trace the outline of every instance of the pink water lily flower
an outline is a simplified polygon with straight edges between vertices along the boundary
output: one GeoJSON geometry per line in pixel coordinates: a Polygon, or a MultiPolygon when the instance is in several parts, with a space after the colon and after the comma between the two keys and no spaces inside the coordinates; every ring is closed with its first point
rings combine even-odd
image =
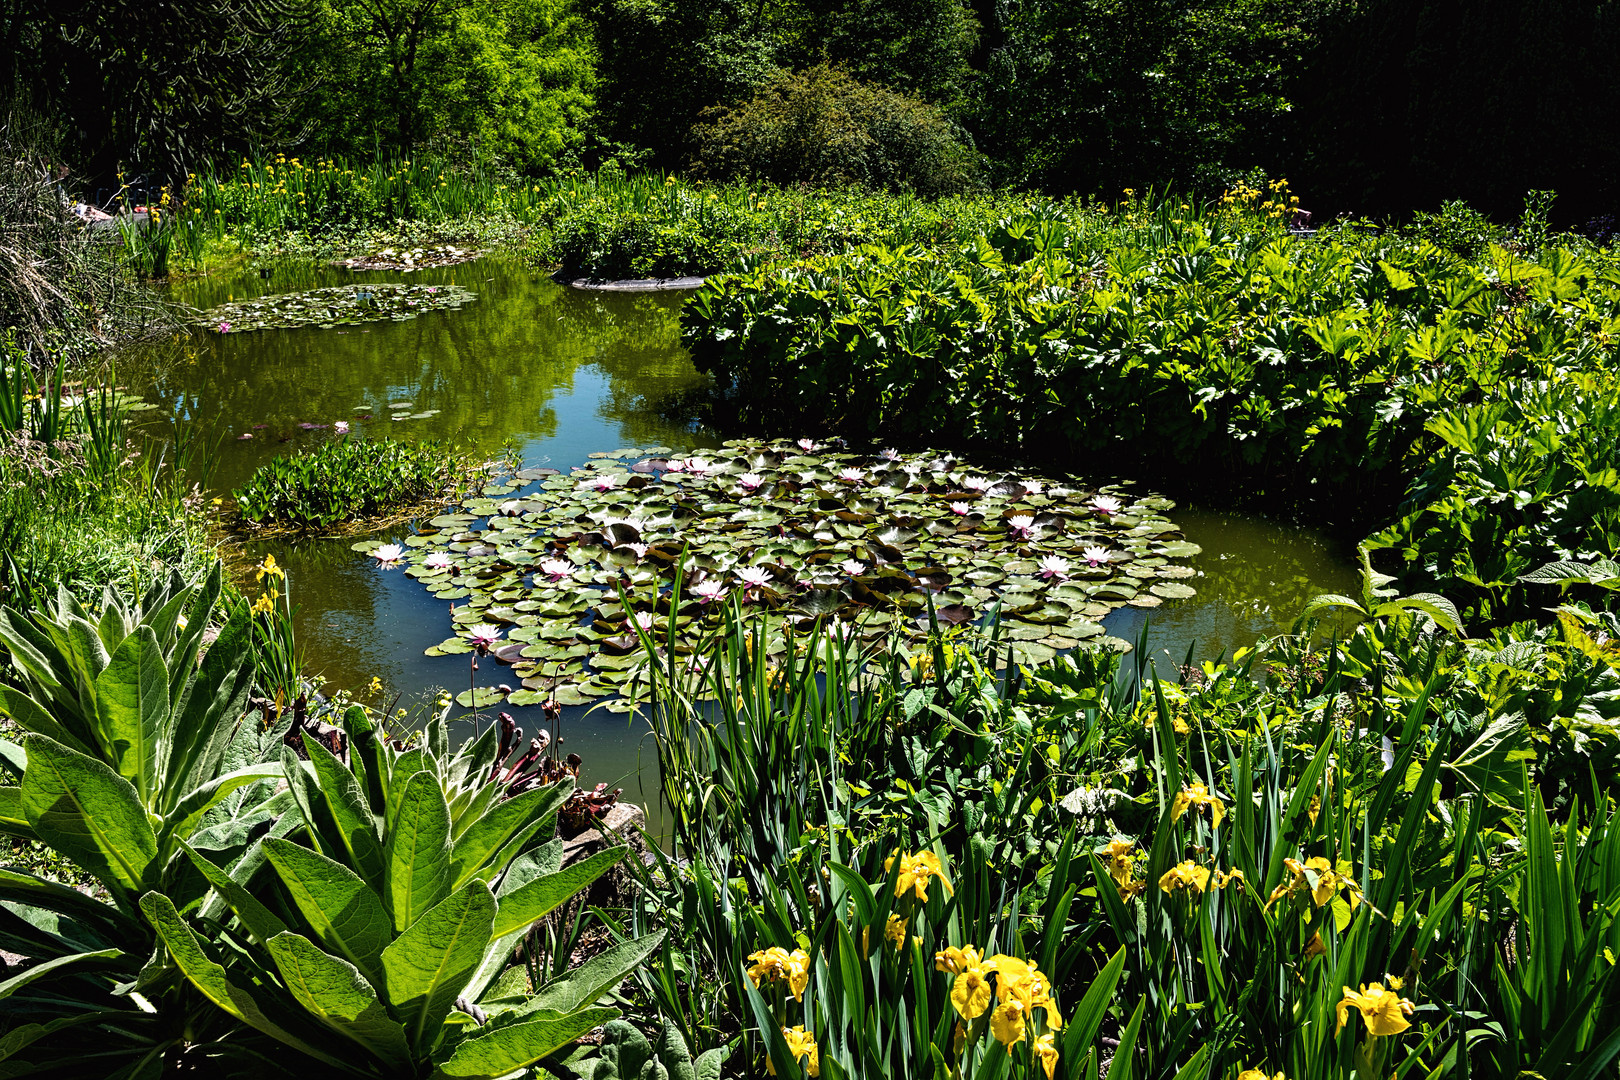
{"type": "Polygon", "coordinates": [[[796,444],[799,448],[807,453],[815,452],[820,447],[815,441],[807,438],[800,438],[796,444]]]}
{"type": "Polygon", "coordinates": [[[897,462],[901,460],[901,455],[896,449],[888,448],[881,451],[878,455],[880,459],[890,462],[897,462]]]}
{"type": "Polygon", "coordinates": [[[1091,507],[1100,514],[1107,515],[1118,513],[1123,507],[1121,501],[1115,497],[1103,495],[1098,495],[1091,500],[1091,507]]]}
{"type": "Polygon", "coordinates": [[[484,623],[479,623],[466,627],[465,634],[468,641],[481,651],[485,651],[492,647],[500,640],[501,636],[499,629],[492,624],[484,623]]]}
{"type": "Polygon", "coordinates": [[[231,328],[231,323],[222,321],[219,325],[219,333],[228,333],[231,328]]]}
{"type": "Polygon", "coordinates": [[[1033,517],[1029,515],[1013,515],[1007,518],[1007,527],[1017,539],[1030,539],[1033,534],[1033,517]]]}
{"type": "Polygon", "coordinates": [[[1064,580],[1068,578],[1070,566],[1068,560],[1056,555],[1043,556],[1040,562],[1041,571],[1040,575],[1044,580],[1064,580]]]}
{"type": "Polygon", "coordinates": [[[574,564],[566,560],[553,558],[544,560],[539,564],[539,572],[546,576],[550,584],[557,584],[570,576],[574,569],[574,564]]]}
{"type": "Polygon", "coordinates": [[[1082,550],[1082,558],[1087,562],[1088,566],[1095,568],[1111,560],[1111,553],[1107,548],[1098,546],[1088,546],[1082,550]]]}
{"type": "Polygon", "coordinates": [[[616,474],[607,473],[592,477],[581,482],[580,487],[593,489],[598,492],[608,492],[617,488],[618,478],[616,474]]]}
{"type": "Polygon", "coordinates": [[[339,434],[346,433],[350,430],[350,425],[347,421],[339,420],[334,422],[332,426],[334,431],[339,434]]]}
{"type": "Polygon", "coordinates": [[[634,616],[635,624],[638,629],[644,631],[649,631],[654,627],[655,621],[655,617],[652,612],[641,611],[637,611],[634,616]]]}
{"type": "Polygon", "coordinates": [[[863,563],[853,559],[847,559],[840,564],[840,568],[847,574],[852,577],[858,577],[865,573],[867,568],[863,563]]]}
{"type": "Polygon", "coordinates": [[[384,544],[375,549],[371,554],[385,567],[392,566],[400,561],[404,553],[403,546],[396,544],[384,544]]]}
{"type": "Polygon", "coordinates": [[[759,474],[750,472],[742,474],[738,479],[739,487],[745,492],[755,492],[764,483],[764,478],[759,474]]]}

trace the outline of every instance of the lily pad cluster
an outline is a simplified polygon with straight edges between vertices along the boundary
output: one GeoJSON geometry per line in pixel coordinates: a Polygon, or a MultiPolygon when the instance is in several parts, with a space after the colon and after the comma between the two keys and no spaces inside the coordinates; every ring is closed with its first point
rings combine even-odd
{"type": "Polygon", "coordinates": [[[428,286],[393,283],[367,283],[264,296],[256,299],[221,304],[204,312],[195,320],[196,324],[220,333],[313,326],[322,328],[388,320],[405,321],[425,311],[459,307],[477,298],[472,291],[453,285],[428,286]]]}
{"type": "Polygon", "coordinates": [[[824,620],[842,636],[879,645],[896,629],[915,640],[927,634],[930,612],[945,627],[981,622],[994,608],[1018,661],[1039,662],[1086,641],[1123,649],[1127,643],[1106,636],[1099,619],[1124,603],[1147,607],[1193,595],[1186,558],[1199,552],[1165,516],[1169,500],[1015,469],[985,469],[937,452],[861,454],[813,442],[733,440],[718,450],[680,457],[661,447],[606,452],[572,473],[528,469],[453,512],[434,518],[402,545],[363,542],[354,546],[420,579],[438,598],[453,602],[457,634],[427,651],[438,656],[483,648],[514,666],[525,687],[509,698],[516,705],[554,698],[564,705],[617,694],[646,661],[633,621],[661,638],[672,614],[686,650],[730,601],[773,613],[774,633],[824,620]],[[618,597],[621,586],[633,604],[628,613],[618,597]]]}
{"type": "Polygon", "coordinates": [[[344,269],[407,272],[420,269],[448,266],[468,262],[481,256],[483,252],[477,248],[450,244],[441,244],[413,247],[386,247],[374,253],[335,261],[333,265],[344,269]]]}

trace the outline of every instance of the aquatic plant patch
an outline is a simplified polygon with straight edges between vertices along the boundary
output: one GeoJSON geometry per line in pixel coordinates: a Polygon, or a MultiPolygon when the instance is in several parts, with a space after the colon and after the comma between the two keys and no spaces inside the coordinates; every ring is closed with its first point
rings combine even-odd
{"type": "Polygon", "coordinates": [[[663,449],[615,451],[565,475],[539,469],[518,475],[539,485],[513,498],[497,484],[455,512],[434,518],[402,545],[368,540],[354,546],[420,579],[438,598],[454,603],[457,635],[428,650],[431,656],[483,649],[512,664],[525,685],[510,700],[527,705],[553,694],[563,705],[619,693],[646,662],[638,629],[662,640],[673,619],[677,652],[686,651],[730,602],[778,615],[766,653],[785,649],[787,633],[825,619],[840,635],[876,644],[898,629],[904,640],[921,639],[933,620],[947,627],[979,624],[997,610],[1003,637],[1019,661],[1040,663],[1087,640],[1125,649],[1126,642],[1107,638],[1099,619],[1120,605],[1152,606],[1193,595],[1186,558],[1199,552],[1166,516],[1169,500],[1025,471],[975,466],[940,452],[859,454],[810,442],[733,440],[717,451],[683,458],[663,449]]]}
{"type": "Polygon", "coordinates": [[[403,272],[461,264],[480,257],[483,253],[479,248],[452,244],[422,246],[389,246],[371,254],[356,256],[335,261],[333,265],[350,270],[396,271],[403,272]]]}
{"type": "Polygon", "coordinates": [[[426,311],[457,308],[477,298],[475,293],[456,285],[427,286],[392,283],[368,283],[265,296],[252,300],[227,303],[205,310],[193,323],[219,333],[314,326],[322,328],[388,320],[407,321],[426,311]]]}
{"type": "Polygon", "coordinates": [[[243,521],[259,525],[322,528],[374,517],[400,507],[408,507],[438,494],[450,494],[454,485],[472,469],[470,458],[435,440],[414,443],[346,436],[329,441],[308,452],[279,456],[256,469],[246,483],[231,493],[243,521]]]}

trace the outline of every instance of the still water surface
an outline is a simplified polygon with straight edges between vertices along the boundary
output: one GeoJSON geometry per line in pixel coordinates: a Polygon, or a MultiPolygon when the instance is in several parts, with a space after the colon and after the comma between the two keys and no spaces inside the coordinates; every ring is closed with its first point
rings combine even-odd
{"type": "MultiPolygon", "coordinates": [[[[462,309],[423,313],[412,320],[327,329],[270,330],[226,335],[198,332],[154,355],[125,361],[125,384],[143,389],[164,418],[182,418],[220,446],[212,486],[227,491],[272,456],[314,446],[333,435],[327,424],[346,419],[356,432],[410,439],[437,437],[494,457],[510,444],[525,466],[569,469],[597,451],[664,446],[680,452],[716,446],[721,437],[695,424],[679,403],[704,385],[678,341],[679,294],[602,294],[567,289],[510,261],[486,259],[461,266],[404,274],[311,268],[198,280],[175,287],[175,298],[201,308],[234,299],[361,281],[459,284],[478,296],[462,309]],[[395,421],[395,413],[433,415],[395,421]]],[[[349,549],[352,538],[268,545],[291,576],[300,642],[330,688],[361,689],[376,675],[408,706],[437,689],[514,681],[509,671],[488,660],[474,677],[465,657],[425,658],[423,651],[452,633],[448,610],[413,580],[349,549]]],[[[1195,559],[1197,597],[1149,611],[1125,607],[1105,620],[1110,633],[1133,640],[1150,618],[1149,648],[1162,663],[1181,660],[1191,642],[1201,657],[1218,656],[1285,627],[1314,593],[1353,591],[1355,572],[1342,551],[1314,532],[1243,515],[1183,506],[1170,515],[1205,552],[1195,559]]],[[[654,801],[653,769],[647,767],[644,793],[636,777],[652,756],[642,724],[601,710],[570,709],[564,719],[565,749],[582,755],[584,780],[625,786],[627,797],[654,801]]],[[[532,731],[540,710],[510,709],[532,731]]]]}

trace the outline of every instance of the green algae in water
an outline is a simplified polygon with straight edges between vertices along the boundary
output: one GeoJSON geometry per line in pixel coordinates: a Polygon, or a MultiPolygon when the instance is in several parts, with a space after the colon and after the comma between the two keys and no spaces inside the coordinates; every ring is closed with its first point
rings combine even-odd
{"type": "Polygon", "coordinates": [[[310,326],[322,328],[392,320],[408,320],[425,311],[458,308],[476,298],[474,293],[457,285],[413,285],[384,283],[349,285],[265,296],[254,300],[226,303],[206,310],[194,321],[196,325],[222,333],[239,333],[252,330],[285,329],[310,326]]]}
{"type": "Polygon", "coordinates": [[[976,623],[996,610],[1016,659],[1035,664],[1085,640],[1121,649],[1096,620],[1122,604],[1147,607],[1192,595],[1192,569],[1179,560],[1199,553],[1168,518],[1168,499],[1016,470],[985,470],[938,452],[859,454],[800,442],[732,440],[715,452],[668,458],[632,448],[600,453],[570,474],[548,476],[528,495],[496,490],[430,522],[402,549],[367,540],[355,548],[400,562],[441,600],[466,600],[455,610],[456,635],[427,650],[430,656],[464,653],[491,642],[525,684],[510,701],[591,700],[617,694],[639,679],[646,662],[639,631],[662,638],[673,616],[679,651],[689,651],[728,601],[778,616],[765,651],[786,648],[782,622],[805,628],[820,618],[874,647],[896,628],[913,641],[926,636],[931,614],[944,627],[976,623]],[[627,613],[618,598],[621,586],[633,602],[627,613]]]}

